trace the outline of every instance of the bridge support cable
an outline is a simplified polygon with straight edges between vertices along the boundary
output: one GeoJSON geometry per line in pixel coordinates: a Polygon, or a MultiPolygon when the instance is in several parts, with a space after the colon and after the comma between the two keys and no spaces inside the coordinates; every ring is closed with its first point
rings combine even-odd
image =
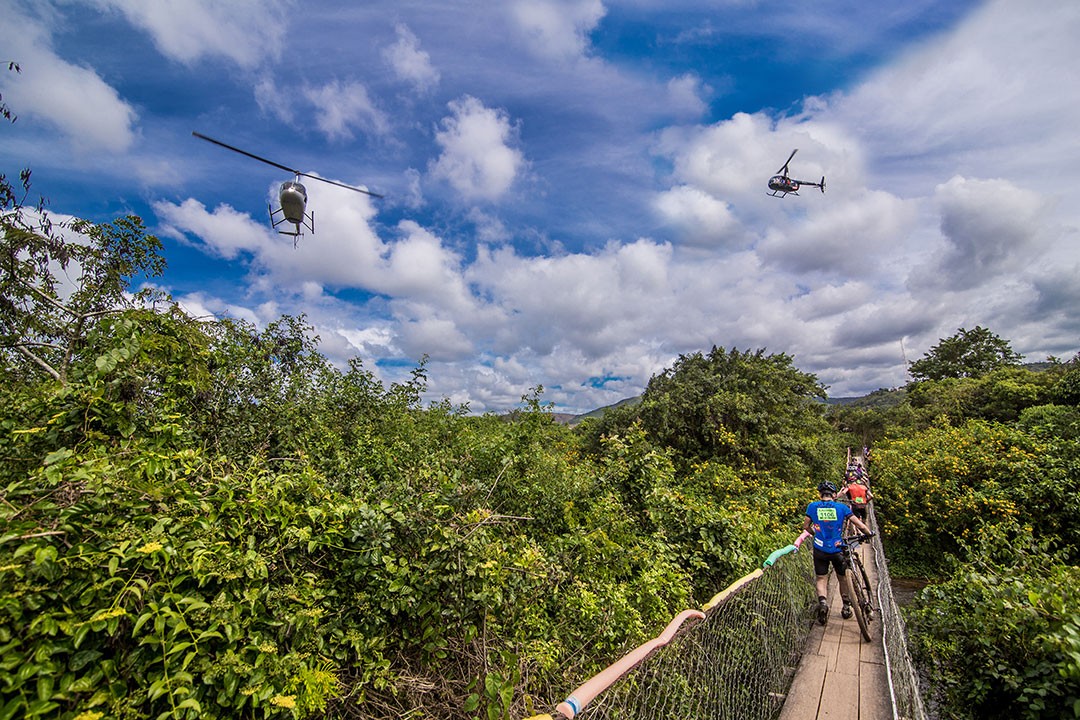
{"type": "Polygon", "coordinates": [[[916,672],[908,650],[906,624],[892,592],[891,580],[873,506],[868,506],[870,525],[876,531],[872,542],[874,546],[878,580],[877,591],[878,609],[882,624],[882,638],[885,662],[894,720],[927,720],[916,672]]]}

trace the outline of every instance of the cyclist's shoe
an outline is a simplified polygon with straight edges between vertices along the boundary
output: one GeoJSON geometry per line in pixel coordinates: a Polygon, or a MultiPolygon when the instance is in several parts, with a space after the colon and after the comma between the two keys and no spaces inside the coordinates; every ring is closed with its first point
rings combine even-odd
{"type": "Polygon", "coordinates": [[[821,599],[818,604],[817,613],[817,617],[819,624],[824,625],[827,623],[829,612],[829,607],[827,602],[825,599],[821,599]]]}
{"type": "Polygon", "coordinates": [[[849,619],[852,617],[853,613],[852,605],[849,601],[845,600],[841,611],[841,615],[843,619],[849,619]]]}

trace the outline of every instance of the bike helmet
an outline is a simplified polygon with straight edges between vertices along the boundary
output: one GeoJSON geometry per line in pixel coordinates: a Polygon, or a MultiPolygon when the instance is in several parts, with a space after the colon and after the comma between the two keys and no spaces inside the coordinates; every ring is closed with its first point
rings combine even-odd
{"type": "Polygon", "coordinates": [[[826,494],[826,493],[834,495],[837,493],[837,488],[832,482],[826,481],[822,481],[818,486],[818,490],[820,494],[826,494]]]}

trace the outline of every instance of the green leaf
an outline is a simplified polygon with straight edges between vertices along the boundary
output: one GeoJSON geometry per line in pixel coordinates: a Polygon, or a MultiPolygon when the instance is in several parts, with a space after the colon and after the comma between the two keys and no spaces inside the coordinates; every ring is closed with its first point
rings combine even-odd
{"type": "Polygon", "coordinates": [[[156,700],[160,697],[168,692],[168,682],[164,679],[159,679],[150,684],[147,693],[149,700],[156,700]]]}
{"type": "Polygon", "coordinates": [[[24,682],[37,674],[40,669],[41,669],[39,665],[32,663],[22,664],[16,674],[17,681],[24,682]]]}
{"type": "Polygon", "coordinates": [[[69,668],[73,671],[79,671],[102,656],[101,652],[95,649],[89,649],[77,652],[73,655],[68,664],[69,668]]]}
{"type": "Polygon", "coordinates": [[[145,623],[154,617],[154,613],[148,611],[140,615],[133,628],[131,635],[133,638],[137,636],[140,630],[145,623]]]}
{"type": "Polygon", "coordinates": [[[181,702],[176,707],[178,710],[190,708],[201,714],[201,706],[195,697],[190,697],[181,702]]]}
{"type": "Polygon", "coordinates": [[[49,466],[70,458],[73,454],[71,450],[67,448],[61,448],[48,454],[43,461],[44,466],[49,466]]]}
{"type": "Polygon", "coordinates": [[[21,696],[14,696],[0,709],[0,720],[11,720],[19,708],[23,703],[21,696]]]}
{"type": "Polygon", "coordinates": [[[39,700],[49,700],[52,698],[54,689],[54,678],[50,675],[46,675],[38,678],[37,685],[37,695],[39,700]]]}
{"type": "Polygon", "coordinates": [[[77,628],[73,636],[73,645],[77,650],[81,645],[90,631],[91,629],[90,624],[84,624],[77,628]]]}
{"type": "Polygon", "coordinates": [[[30,703],[28,706],[25,717],[29,718],[44,715],[60,707],[58,703],[48,701],[38,700],[30,703]]]}
{"type": "Polygon", "coordinates": [[[189,641],[185,641],[183,642],[175,643],[170,646],[166,653],[166,657],[180,652],[195,644],[189,641]]]}

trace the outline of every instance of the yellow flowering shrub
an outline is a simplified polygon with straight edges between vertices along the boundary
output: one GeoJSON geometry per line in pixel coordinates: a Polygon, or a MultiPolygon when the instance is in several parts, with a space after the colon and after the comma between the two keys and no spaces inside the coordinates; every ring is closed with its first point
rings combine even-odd
{"type": "Polygon", "coordinates": [[[1045,474],[1055,472],[1041,461],[1047,448],[1034,437],[1004,425],[975,421],[958,426],[932,427],[913,436],[879,443],[874,449],[873,491],[877,516],[886,540],[894,574],[934,575],[944,569],[944,554],[957,554],[961,542],[971,542],[986,526],[1013,522],[1032,523],[1040,484],[1049,482],[1045,474]]]}

